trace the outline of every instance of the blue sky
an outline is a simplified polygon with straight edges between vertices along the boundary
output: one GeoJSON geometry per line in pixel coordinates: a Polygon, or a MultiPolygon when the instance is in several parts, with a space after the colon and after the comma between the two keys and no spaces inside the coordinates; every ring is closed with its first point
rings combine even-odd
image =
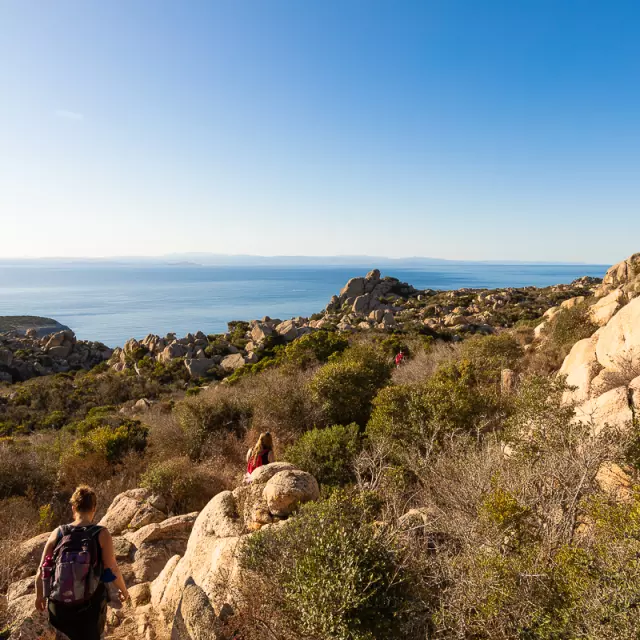
{"type": "Polygon", "coordinates": [[[0,0],[0,257],[150,255],[189,251],[273,255],[357,254],[453,258],[615,262],[640,249],[640,4],[628,0],[507,0],[125,0],[0,0]]]}

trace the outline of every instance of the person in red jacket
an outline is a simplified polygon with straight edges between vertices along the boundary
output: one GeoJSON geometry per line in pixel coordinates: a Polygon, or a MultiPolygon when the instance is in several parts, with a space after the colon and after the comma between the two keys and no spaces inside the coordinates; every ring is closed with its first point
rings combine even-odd
{"type": "Polygon", "coordinates": [[[247,474],[250,475],[256,468],[275,462],[275,457],[273,447],[273,441],[270,433],[266,432],[261,434],[255,446],[247,452],[247,474]]]}
{"type": "Polygon", "coordinates": [[[396,354],[395,360],[395,364],[398,369],[404,362],[405,358],[405,356],[402,350],[401,349],[397,355],[396,354]]]}

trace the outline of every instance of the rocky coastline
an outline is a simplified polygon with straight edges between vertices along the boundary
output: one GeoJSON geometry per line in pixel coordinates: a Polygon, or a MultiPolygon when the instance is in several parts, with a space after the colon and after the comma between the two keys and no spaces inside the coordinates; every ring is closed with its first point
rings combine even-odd
{"type": "MultiPolygon", "coordinates": [[[[231,321],[228,333],[207,335],[200,330],[178,338],[174,332],[163,336],[151,334],[140,340],[133,338],[113,350],[99,342],[78,340],[71,330],[52,320],[32,326],[22,318],[11,330],[0,333],[0,383],[24,381],[34,377],[82,369],[88,370],[104,361],[116,371],[132,370],[139,373],[141,365],[182,361],[191,379],[222,379],[244,366],[257,364],[273,346],[285,345],[309,333],[322,329],[348,333],[365,332],[402,333],[417,332],[448,340],[458,340],[473,334],[488,335],[522,322],[534,321],[572,299],[583,299],[594,294],[603,285],[598,278],[582,277],[571,283],[542,288],[534,287],[487,289],[464,288],[450,291],[420,290],[393,277],[381,277],[380,270],[374,269],[365,276],[350,279],[338,294],[332,297],[325,309],[310,318],[298,317],[284,320],[266,317],[249,321],[231,321]]],[[[10,324],[11,317],[5,317],[5,324],[10,324]]]]}

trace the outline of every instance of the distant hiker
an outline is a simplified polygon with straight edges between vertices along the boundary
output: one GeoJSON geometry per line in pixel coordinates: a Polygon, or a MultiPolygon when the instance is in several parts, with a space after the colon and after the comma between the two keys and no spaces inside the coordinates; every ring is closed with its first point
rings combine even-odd
{"type": "Polygon", "coordinates": [[[395,358],[395,362],[396,368],[398,368],[403,364],[405,360],[405,356],[402,350],[400,350],[398,354],[397,354],[395,358]]]}
{"type": "Polygon", "coordinates": [[[247,471],[248,477],[256,468],[275,462],[275,457],[273,449],[273,441],[270,433],[266,432],[261,434],[255,446],[247,452],[247,471]]]}
{"type": "Polygon", "coordinates": [[[124,580],[116,562],[112,536],[106,528],[93,524],[97,507],[96,493],[88,486],[78,486],[70,500],[74,518],[71,524],[61,526],[51,533],[43,551],[41,564],[36,577],[36,608],[43,612],[48,607],[49,621],[54,628],[63,633],[71,640],[99,640],[103,636],[106,620],[109,590],[117,589],[120,602],[128,601],[129,596],[124,580]],[[106,582],[112,583],[108,588],[106,582]]]}

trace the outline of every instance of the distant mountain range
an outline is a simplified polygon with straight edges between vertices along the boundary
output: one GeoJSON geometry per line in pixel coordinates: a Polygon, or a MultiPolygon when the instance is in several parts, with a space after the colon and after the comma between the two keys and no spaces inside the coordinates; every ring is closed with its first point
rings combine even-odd
{"type": "Polygon", "coordinates": [[[64,258],[60,257],[19,259],[0,259],[0,265],[23,265],[28,264],[46,266],[118,264],[118,265],[181,266],[187,267],[202,266],[356,266],[373,268],[389,266],[414,268],[442,264],[465,264],[506,265],[510,264],[551,265],[579,265],[591,263],[579,262],[527,261],[507,260],[453,260],[425,257],[413,257],[393,258],[382,256],[352,255],[322,256],[277,256],[231,255],[208,253],[176,253],[156,257],[136,256],[129,256],[105,258],[64,258]]]}

